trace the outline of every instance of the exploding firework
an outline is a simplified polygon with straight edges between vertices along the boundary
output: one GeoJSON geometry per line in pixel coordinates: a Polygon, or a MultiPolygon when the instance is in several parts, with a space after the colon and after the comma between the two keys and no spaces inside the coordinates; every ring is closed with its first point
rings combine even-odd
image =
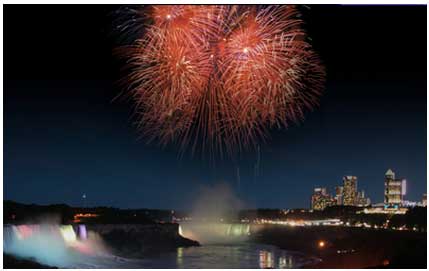
{"type": "Polygon", "coordinates": [[[323,88],[325,73],[316,53],[312,49],[302,25],[297,9],[293,6],[277,6],[257,7],[210,5],[164,5],[133,9],[135,16],[122,27],[130,32],[139,33],[132,45],[122,48],[130,70],[126,81],[135,101],[139,119],[138,123],[144,135],[150,140],[157,140],[162,144],[175,143],[180,145],[182,150],[207,150],[211,153],[232,154],[253,146],[266,137],[271,127],[287,127],[290,122],[296,122],[303,119],[305,110],[310,110],[316,105],[323,88]],[[136,31],[140,26],[144,31],[136,31]]]}

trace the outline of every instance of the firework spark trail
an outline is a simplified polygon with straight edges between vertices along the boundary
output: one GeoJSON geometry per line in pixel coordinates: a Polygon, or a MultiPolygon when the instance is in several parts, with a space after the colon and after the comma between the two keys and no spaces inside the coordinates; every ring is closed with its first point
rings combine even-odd
{"type": "MultiPolygon", "coordinates": [[[[243,6],[201,5],[164,5],[132,10],[136,14],[148,19],[149,23],[144,24],[145,31],[134,43],[123,50],[131,70],[126,80],[136,103],[140,117],[139,126],[150,141],[158,139],[161,144],[178,143],[183,151],[190,148],[193,153],[199,150],[232,155],[243,149],[254,147],[267,136],[268,131],[272,126],[287,127],[290,122],[296,122],[303,119],[305,110],[312,109],[316,104],[323,88],[325,73],[320,61],[308,42],[297,9],[292,6],[270,6],[263,8],[243,6]]],[[[140,33],[134,25],[121,27],[140,33]]],[[[134,18],[132,21],[141,23],[141,20],[134,18]]]]}

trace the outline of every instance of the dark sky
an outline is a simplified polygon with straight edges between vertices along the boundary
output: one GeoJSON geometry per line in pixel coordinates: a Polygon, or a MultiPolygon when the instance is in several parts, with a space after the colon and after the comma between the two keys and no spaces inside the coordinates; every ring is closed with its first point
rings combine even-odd
{"type": "Polygon", "coordinates": [[[175,148],[160,149],[157,145],[147,145],[134,126],[132,103],[124,99],[111,101],[121,91],[117,82],[120,77],[118,62],[112,51],[117,43],[112,26],[112,13],[117,7],[97,5],[36,5],[5,5],[4,13],[4,198],[27,203],[62,203],[82,205],[81,195],[87,193],[87,205],[104,205],[128,208],[146,207],[153,208],[188,208],[201,187],[223,181],[228,183],[249,207],[308,207],[312,188],[325,185],[332,193],[334,186],[341,184],[343,175],[357,175],[359,188],[365,190],[374,203],[383,200],[384,174],[389,167],[408,180],[408,199],[419,201],[426,188],[426,6],[313,6],[302,9],[313,44],[326,66],[327,76],[326,90],[319,107],[307,114],[305,121],[286,130],[273,131],[271,140],[261,147],[261,173],[255,177],[252,170],[256,159],[255,153],[246,153],[239,162],[227,160],[215,167],[199,158],[185,157],[178,160],[175,148]],[[237,167],[240,172],[240,184],[237,179],[237,167]]]}

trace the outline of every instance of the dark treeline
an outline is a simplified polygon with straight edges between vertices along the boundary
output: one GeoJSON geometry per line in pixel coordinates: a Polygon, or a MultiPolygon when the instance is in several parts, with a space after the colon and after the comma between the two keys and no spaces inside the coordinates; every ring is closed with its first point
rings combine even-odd
{"type": "Polygon", "coordinates": [[[5,224],[37,223],[54,220],[62,224],[68,224],[72,223],[76,214],[96,214],[98,217],[82,218],[78,218],[85,223],[92,223],[127,224],[148,224],[160,222],[167,222],[171,221],[171,210],[143,209],[122,209],[110,207],[90,207],[86,208],[80,207],[72,207],[65,204],[44,205],[28,204],[23,204],[12,201],[5,200],[3,207],[3,218],[5,224]]]}

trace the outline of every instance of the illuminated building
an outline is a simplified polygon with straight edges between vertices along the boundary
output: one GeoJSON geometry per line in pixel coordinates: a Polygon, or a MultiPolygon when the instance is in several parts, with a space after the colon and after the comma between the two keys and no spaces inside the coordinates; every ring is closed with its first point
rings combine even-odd
{"type": "Polygon", "coordinates": [[[323,195],[327,195],[327,189],[324,187],[320,188],[315,188],[314,191],[316,193],[321,193],[323,195]]]}
{"type": "Polygon", "coordinates": [[[357,187],[357,177],[355,176],[344,176],[343,179],[344,183],[343,188],[343,205],[348,205],[352,206],[356,205],[357,187]]]}
{"type": "Polygon", "coordinates": [[[356,205],[359,206],[366,206],[370,205],[370,199],[365,197],[365,193],[364,190],[361,191],[357,193],[356,201],[356,205]]]}
{"type": "Polygon", "coordinates": [[[335,189],[336,193],[335,198],[337,206],[338,205],[342,205],[343,203],[343,186],[337,186],[335,189]]]}
{"type": "Polygon", "coordinates": [[[311,198],[311,206],[313,210],[322,210],[329,206],[331,206],[335,204],[335,199],[334,199],[327,193],[326,188],[315,188],[313,194],[311,198]]]}
{"type": "Polygon", "coordinates": [[[395,180],[395,173],[390,169],[389,168],[385,175],[385,198],[384,202],[386,206],[400,205],[402,200],[401,190],[402,186],[401,182],[395,180]]]}
{"type": "Polygon", "coordinates": [[[355,213],[360,214],[362,213],[367,214],[406,214],[406,213],[408,210],[408,208],[399,207],[391,208],[384,208],[384,206],[380,207],[365,208],[365,209],[361,211],[358,211],[355,213]]]}
{"type": "Polygon", "coordinates": [[[423,194],[422,202],[422,206],[426,207],[427,205],[427,194],[423,194]]]}
{"type": "Polygon", "coordinates": [[[384,201],[385,207],[388,208],[397,206],[401,206],[403,202],[403,198],[406,193],[406,180],[404,179],[395,179],[395,173],[390,169],[389,168],[385,175],[385,191],[384,196],[385,194],[384,201]]]}
{"type": "Polygon", "coordinates": [[[406,179],[402,179],[401,182],[401,194],[403,198],[406,194],[406,179]]]}
{"type": "Polygon", "coordinates": [[[419,205],[418,203],[413,201],[403,200],[402,203],[402,207],[415,207],[419,205]]]}

